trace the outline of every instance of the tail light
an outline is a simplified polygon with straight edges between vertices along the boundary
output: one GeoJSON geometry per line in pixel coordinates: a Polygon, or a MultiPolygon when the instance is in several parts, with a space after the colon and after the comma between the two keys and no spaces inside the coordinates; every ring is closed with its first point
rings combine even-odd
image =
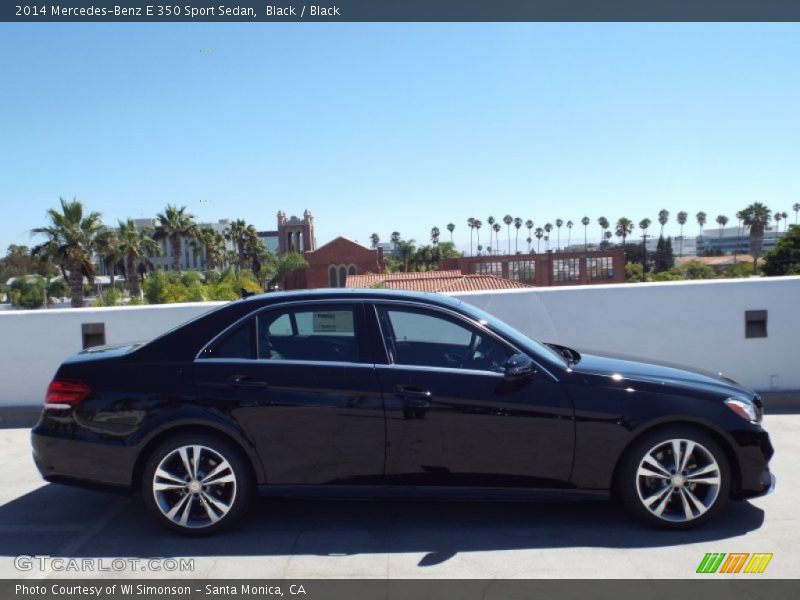
{"type": "Polygon", "coordinates": [[[55,378],[48,387],[45,400],[45,410],[68,410],[72,408],[87,397],[91,392],[90,388],[85,384],[79,381],[55,378]]]}

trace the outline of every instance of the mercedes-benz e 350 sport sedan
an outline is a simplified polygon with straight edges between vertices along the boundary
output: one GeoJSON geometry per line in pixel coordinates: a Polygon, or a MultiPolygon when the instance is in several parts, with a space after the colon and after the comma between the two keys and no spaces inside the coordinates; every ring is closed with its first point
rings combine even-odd
{"type": "Polygon", "coordinates": [[[91,348],[66,360],[49,386],[42,416],[32,433],[35,462],[47,481],[112,486],[140,493],[150,512],[166,526],[184,533],[208,533],[240,518],[257,489],[285,495],[320,489],[364,498],[409,493],[450,498],[531,499],[546,496],[614,496],[638,518],[671,529],[701,524],[719,512],[727,501],[763,495],[775,486],[767,464],[774,451],[762,426],[762,402],[755,393],[723,377],[692,370],[578,352],[568,347],[538,343],[471,305],[444,296],[374,290],[321,290],[261,295],[227,304],[144,344],[91,348]]]}

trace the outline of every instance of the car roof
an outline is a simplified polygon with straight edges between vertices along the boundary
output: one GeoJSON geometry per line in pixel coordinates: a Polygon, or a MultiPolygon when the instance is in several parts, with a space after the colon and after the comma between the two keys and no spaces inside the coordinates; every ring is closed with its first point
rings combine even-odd
{"type": "Polygon", "coordinates": [[[287,291],[278,291],[250,296],[237,302],[264,304],[269,304],[312,299],[316,300],[335,299],[403,300],[442,305],[452,307],[462,304],[461,300],[433,292],[423,292],[367,288],[323,288],[319,289],[287,291]]]}

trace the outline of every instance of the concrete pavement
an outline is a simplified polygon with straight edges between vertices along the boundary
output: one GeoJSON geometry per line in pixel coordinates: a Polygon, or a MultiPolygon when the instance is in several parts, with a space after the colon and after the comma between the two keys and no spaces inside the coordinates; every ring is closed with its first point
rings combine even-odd
{"type": "Polygon", "coordinates": [[[119,577],[302,578],[314,577],[363,578],[678,578],[709,577],[694,572],[706,552],[770,552],[775,554],[763,577],[797,577],[796,557],[800,548],[800,518],[796,509],[800,487],[800,415],[768,415],[765,422],[777,451],[772,466],[779,480],[775,494],[745,503],[731,503],[721,517],[702,528],[682,533],[647,529],[630,520],[622,510],[607,502],[553,503],[471,503],[395,501],[367,502],[260,498],[247,520],[232,531],[193,540],[169,533],[150,519],[137,499],[43,483],[30,458],[28,429],[0,429],[0,451],[5,475],[0,490],[0,577],[119,577]],[[141,559],[136,565],[102,572],[43,570],[18,571],[13,557],[21,554],[101,560],[92,564],[109,568],[114,558],[141,559]],[[193,572],[142,571],[142,560],[154,557],[185,557],[194,559],[193,572]]]}

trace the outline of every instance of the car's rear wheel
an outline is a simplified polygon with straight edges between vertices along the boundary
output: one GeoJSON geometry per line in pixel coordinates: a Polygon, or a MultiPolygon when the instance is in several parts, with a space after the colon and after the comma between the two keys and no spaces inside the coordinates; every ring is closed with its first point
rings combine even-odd
{"type": "Polygon", "coordinates": [[[731,486],[731,472],[730,463],[723,449],[711,435],[701,429],[688,426],[677,426],[656,431],[637,440],[623,457],[615,482],[617,494],[625,507],[638,518],[650,524],[671,529],[680,529],[694,527],[710,519],[718,513],[729,498],[731,486]]]}
{"type": "Polygon", "coordinates": [[[142,480],[142,496],[147,507],[161,523],[173,530],[190,535],[207,534],[228,526],[240,517],[245,510],[253,493],[254,486],[250,472],[240,451],[223,439],[204,433],[184,433],[162,443],[150,455],[145,465],[142,480]]]}

